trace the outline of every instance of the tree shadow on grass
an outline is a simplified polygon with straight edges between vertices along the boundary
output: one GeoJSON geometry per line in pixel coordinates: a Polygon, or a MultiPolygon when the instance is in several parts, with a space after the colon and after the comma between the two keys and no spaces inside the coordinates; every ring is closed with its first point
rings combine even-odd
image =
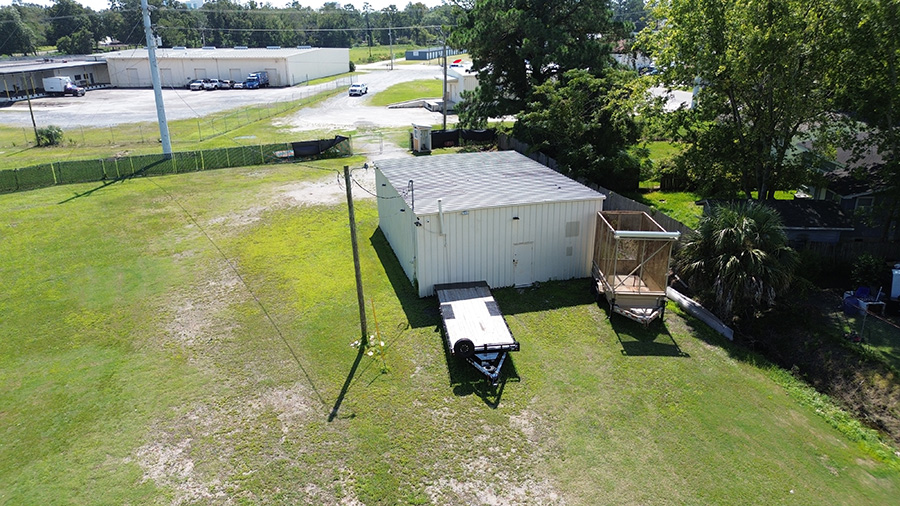
{"type": "MultiPolygon", "coordinates": [[[[690,358],[690,355],[682,350],[666,326],[662,317],[656,319],[646,327],[621,315],[613,313],[607,305],[604,309],[612,327],[622,347],[622,354],[628,356],[661,356],[690,358]]],[[[600,301],[601,306],[605,305],[600,301]]]]}
{"type": "Polygon", "coordinates": [[[76,193],[72,196],[58,203],[59,204],[64,204],[76,199],[89,196],[96,192],[114,184],[120,182],[138,177],[145,177],[147,172],[151,169],[159,165],[170,162],[170,159],[162,159],[148,165],[131,174],[104,181],[98,186],[82,193],[76,193]]]}

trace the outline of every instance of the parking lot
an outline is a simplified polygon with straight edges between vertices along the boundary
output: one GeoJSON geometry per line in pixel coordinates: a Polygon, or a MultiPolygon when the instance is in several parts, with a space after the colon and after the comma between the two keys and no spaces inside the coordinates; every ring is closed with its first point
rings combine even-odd
{"type": "MultiPolygon", "coordinates": [[[[384,126],[391,127],[419,123],[432,124],[441,122],[443,115],[422,109],[390,109],[368,106],[369,97],[397,83],[423,79],[437,79],[441,77],[440,67],[433,65],[395,65],[391,71],[382,63],[359,67],[365,74],[353,76],[352,82],[367,82],[370,93],[362,97],[353,97],[343,94],[279,120],[281,125],[293,127],[297,131],[319,129],[341,129],[384,126]]],[[[53,124],[65,129],[81,127],[110,127],[125,123],[157,122],[157,115],[153,89],[95,89],[80,97],[46,97],[31,100],[31,107],[37,124],[53,124]]],[[[349,87],[352,78],[343,78],[337,81],[311,86],[300,85],[286,88],[246,89],[230,89],[210,91],[191,91],[186,88],[162,90],[167,120],[199,118],[213,113],[261,104],[297,100],[331,89],[349,87]]],[[[31,120],[28,102],[22,101],[0,110],[0,121],[7,126],[31,127],[31,120]]]]}

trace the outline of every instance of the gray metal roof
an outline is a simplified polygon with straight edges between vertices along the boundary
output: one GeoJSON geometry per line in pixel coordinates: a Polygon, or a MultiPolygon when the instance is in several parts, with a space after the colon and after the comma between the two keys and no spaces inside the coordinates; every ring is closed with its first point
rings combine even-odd
{"type": "Polygon", "coordinates": [[[605,199],[604,195],[514,151],[502,151],[383,159],[375,160],[375,165],[398,191],[411,209],[415,200],[414,212],[418,215],[438,213],[438,199],[442,199],[443,212],[452,212],[475,209],[540,203],[605,199]],[[411,194],[406,191],[411,179],[413,190],[411,194]]]}
{"type": "Polygon", "coordinates": [[[0,62],[0,75],[20,74],[24,72],[35,72],[78,67],[91,66],[106,65],[105,61],[96,59],[93,57],[83,57],[86,59],[63,59],[59,58],[43,60],[0,62]]]}
{"type": "MultiPolygon", "coordinates": [[[[275,58],[282,59],[301,54],[320,50],[320,48],[307,48],[303,49],[293,48],[280,48],[276,49],[258,48],[239,49],[229,48],[212,48],[208,49],[194,48],[175,49],[171,48],[157,48],[155,56],[159,59],[245,59],[275,58]]],[[[108,59],[123,59],[148,58],[147,48],[136,49],[106,53],[104,57],[108,59]]]]}

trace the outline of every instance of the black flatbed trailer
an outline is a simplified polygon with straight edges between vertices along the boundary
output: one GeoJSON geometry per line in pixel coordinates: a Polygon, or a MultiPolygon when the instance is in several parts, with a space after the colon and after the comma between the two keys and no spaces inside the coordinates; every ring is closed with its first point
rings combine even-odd
{"type": "Polygon", "coordinates": [[[457,358],[468,362],[491,381],[495,386],[499,381],[500,372],[509,351],[519,351],[520,344],[513,337],[486,282],[441,284],[435,285],[435,291],[439,300],[445,340],[451,354],[457,358]]]}

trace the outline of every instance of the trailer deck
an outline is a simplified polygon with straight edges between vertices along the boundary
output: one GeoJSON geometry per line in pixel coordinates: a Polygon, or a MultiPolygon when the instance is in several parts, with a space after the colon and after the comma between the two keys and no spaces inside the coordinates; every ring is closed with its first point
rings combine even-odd
{"type": "Polygon", "coordinates": [[[611,310],[646,326],[655,319],[663,315],[666,302],[666,283],[672,248],[680,236],[679,232],[668,232],[647,214],[639,211],[602,211],[598,214],[592,273],[595,282],[592,287],[596,294],[605,296],[611,310]]]}
{"type": "Polygon", "coordinates": [[[451,354],[460,359],[465,359],[495,384],[498,382],[500,372],[508,351],[519,351],[519,343],[514,339],[486,282],[442,284],[434,286],[439,301],[445,339],[451,354]]]}

